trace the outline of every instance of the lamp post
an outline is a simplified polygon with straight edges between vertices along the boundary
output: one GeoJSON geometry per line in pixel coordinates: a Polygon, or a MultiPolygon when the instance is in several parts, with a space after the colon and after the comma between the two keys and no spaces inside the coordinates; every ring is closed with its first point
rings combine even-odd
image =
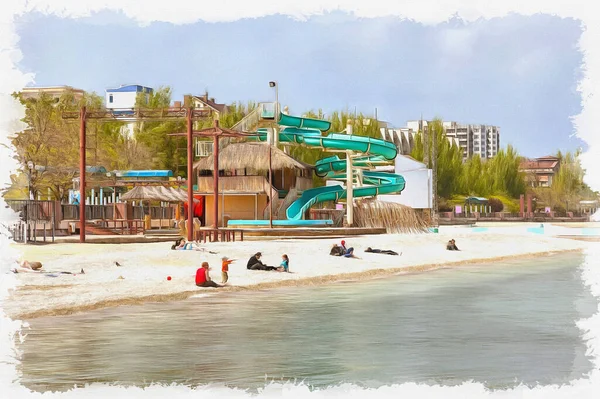
{"type": "Polygon", "coordinates": [[[279,111],[278,92],[278,85],[277,81],[270,81],[269,84],[270,87],[275,88],[276,99],[274,111],[275,113],[275,117],[274,119],[276,123],[279,122],[279,111]]]}
{"type": "MultiPolygon", "coordinates": [[[[278,132],[274,126],[272,134],[273,134],[272,139],[270,144],[269,142],[269,176],[270,194],[269,209],[270,207],[269,216],[269,225],[271,229],[273,226],[273,203],[274,199],[273,194],[273,188],[272,177],[273,173],[272,166],[272,143],[278,143],[278,132]]],[[[279,113],[278,90],[278,86],[277,81],[270,81],[268,86],[276,88],[275,89],[276,100],[274,110],[274,119],[276,125],[279,120],[279,113]]]]}

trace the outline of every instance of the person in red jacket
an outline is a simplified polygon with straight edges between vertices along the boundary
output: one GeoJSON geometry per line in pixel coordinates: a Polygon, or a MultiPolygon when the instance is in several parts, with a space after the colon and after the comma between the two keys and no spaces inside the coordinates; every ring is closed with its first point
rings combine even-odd
{"type": "Polygon", "coordinates": [[[209,266],[208,262],[203,262],[201,268],[197,269],[195,281],[198,287],[215,287],[213,288],[224,287],[216,283],[210,279],[209,272],[209,266]]]}

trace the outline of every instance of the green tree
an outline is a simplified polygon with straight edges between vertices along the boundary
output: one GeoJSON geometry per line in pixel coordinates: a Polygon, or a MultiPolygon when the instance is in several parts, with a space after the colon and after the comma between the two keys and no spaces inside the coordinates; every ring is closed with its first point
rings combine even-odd
{"type": "Polygon", "coordinates": [[[580,150],[576,150],[575,154],[567,152],[563,155],[559,150],[557,157],[561,159],[560,168],[555,178],[552,183],[552,188],[559,200],[564,205],[566,210],[573,209],[581,198],[581,195],[585,188],[583,180],[585,172],[581,166],[579,158],[580,150]]]}
{"type": "MultiPolygon", "coordinates": [[[[436,134],[437,144],[436,150],[437,154],[437,187],[438,197],[449,198],[460,191],[461,187],[461,178],[463,166],[462,161],[462,152],[459,147],[450,143],[446,136],[441,119],[437,118],[428,124],[429,134],[436,134]]],[[[429,154],[433,154],[432,144],[433,140],[429,140],[428,148],[424,148],[423,136],[422,132],[418,132],[415,139],[415,144],[411,153],[412,157],[417,160],[423,162],[426,150],[429,154]]],[[[431,168],[431,155],[429,163],[427,167],[431,168]]]]}
{"type": "Polygon", "coordinates": [[[24,98],[19,92],[12,95],[25,106],[25,117],[21,120],[28,126],[25,130],[15,133],[11,138],[11,142],[15,149],[15,157],[22,166],[20,171],[28,177],[29,192],[36,198],[39,194],[45,195],[49,188],[56,199],[64,199],[68,188],[72,186],[72,180],[76,173],[79,161],[79,125],[70,121],[62,120],[63,111],[77,111],[81,105],[93,102],[90,96],[86,96],[81,100],[76,100],[72,91],[67,91],[59,98],[54,98],[45,93],[41,93],[36,98],[24,98]]]}

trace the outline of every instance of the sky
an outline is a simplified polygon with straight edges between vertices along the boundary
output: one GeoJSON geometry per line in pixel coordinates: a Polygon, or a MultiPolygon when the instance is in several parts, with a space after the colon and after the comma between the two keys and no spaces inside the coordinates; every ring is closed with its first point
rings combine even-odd
{"type": "Polygon", "coordinates": [[[514,15],[466,23],[456,17],[435,27],[396,17],[360,18],[341,12],[327,13],[300,21],[279,15],[221,23],[198,22],[184,25],[156,22],[142,27],[119,12],[103,11],[86,18],[69,19],[29,12],[15,21],[23,57],[18,66],[24,72],[35,73],[35,86],[68,85],[104,95],[104,89],[126,84],[139,84],[152,87],[171,86],[174,100],[181,100],[184,94],[203,94],[205,90],[219,102],[274,101],[275,95],[267,82],[278,80],[280,103],[289,106],[292,116],[321,108],[326,113],[341,109],[372,114],[396,127],[404,127],[407,120],[438,117],[456,122],[495,125],[501,128],[501,147],[511,143],[523,156],[536,157],[587,146],[574,133],[571,117],[581,112],[581,98],[576,86],[581,77],[582,55],[577,46],[582,30],[580,21],[547,15],[520,16],[514,15]]]}

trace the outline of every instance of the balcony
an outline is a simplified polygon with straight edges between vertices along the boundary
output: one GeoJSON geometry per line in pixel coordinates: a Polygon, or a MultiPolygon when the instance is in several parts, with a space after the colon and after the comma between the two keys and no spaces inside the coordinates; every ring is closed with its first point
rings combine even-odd
{"type": "Polygon", "coordinates": [[[198,157],[206,157],[210,156],[213,152],[213,142],[205,141],[196,141],[196,146],[195,156],[198,157]]]}

